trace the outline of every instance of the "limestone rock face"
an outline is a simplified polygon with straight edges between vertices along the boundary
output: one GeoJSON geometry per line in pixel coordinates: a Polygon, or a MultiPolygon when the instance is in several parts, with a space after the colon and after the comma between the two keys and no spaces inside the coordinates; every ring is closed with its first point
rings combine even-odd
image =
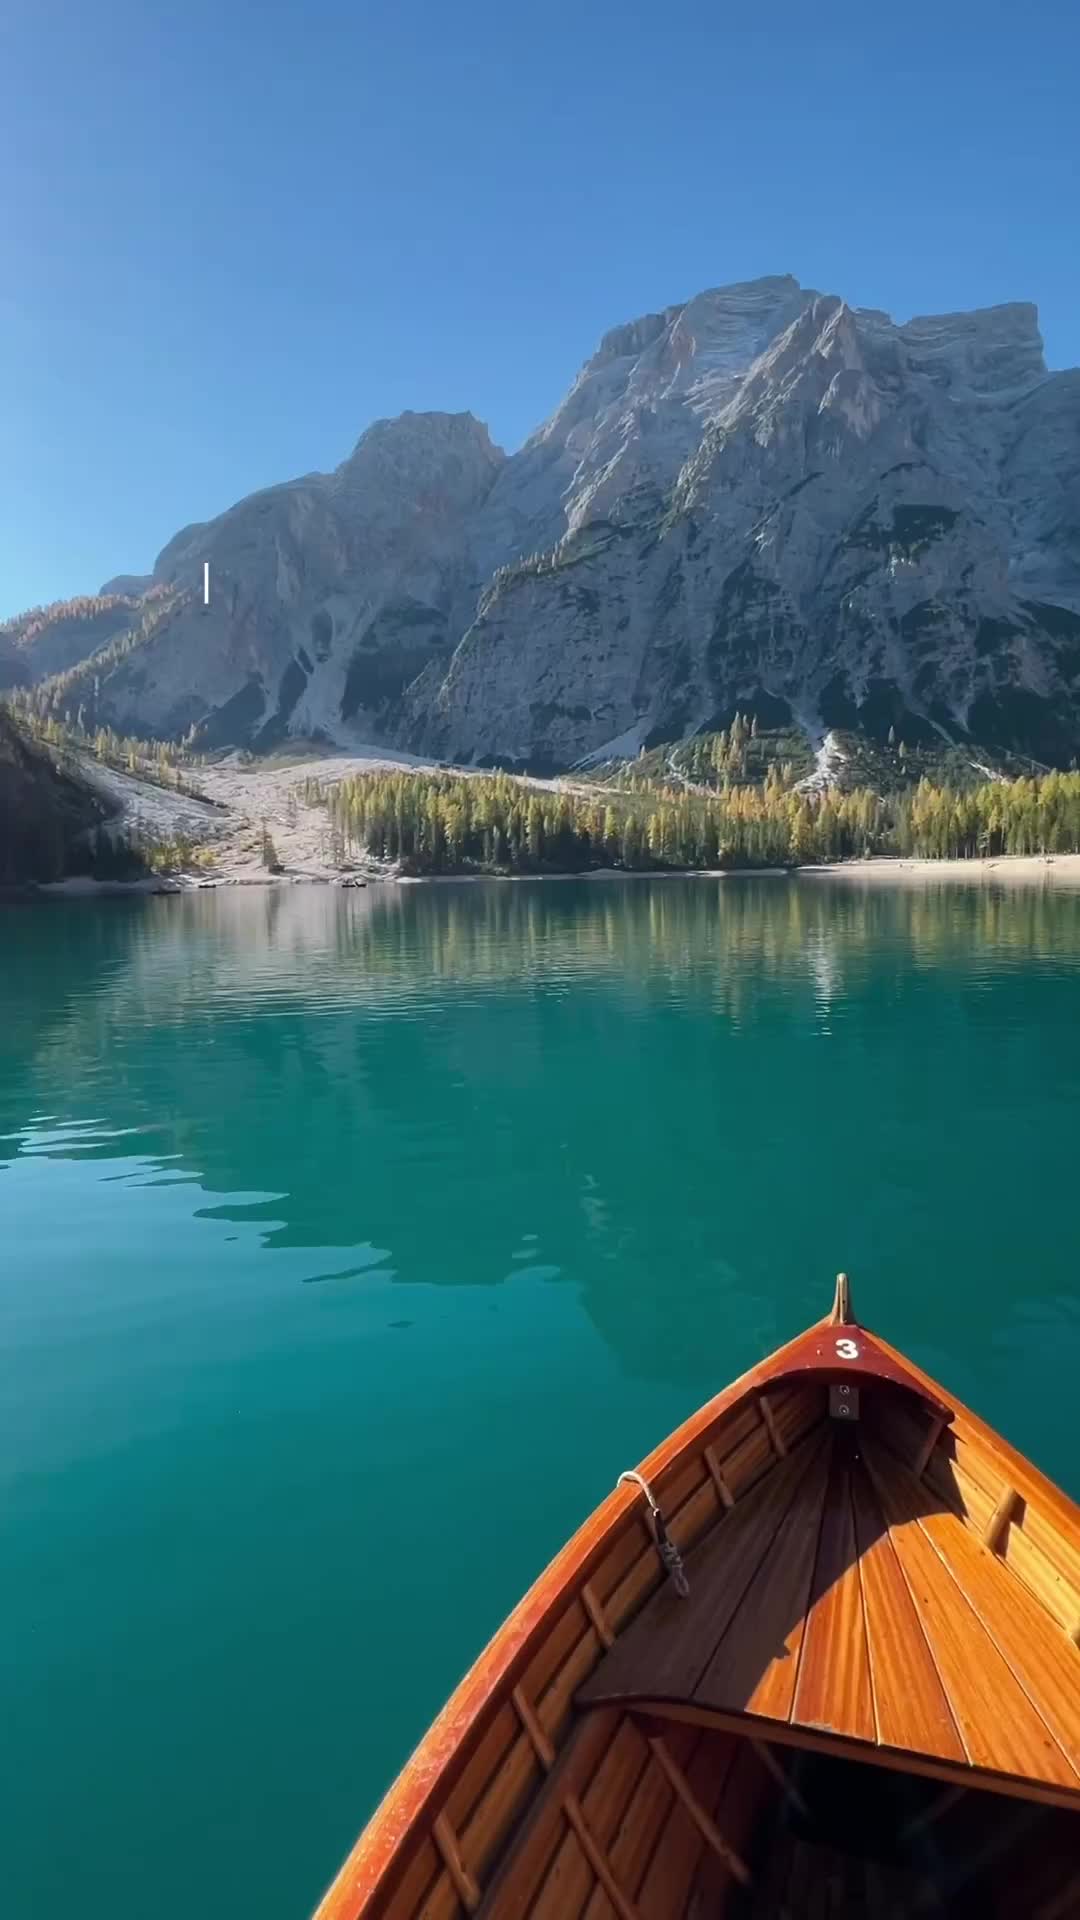
{"type": "Polygon", "coordinates": [[[764,721],[795,717],[813,732],[842,723],[918,738],[974,738],[1065,761],[1080,747],[1080,373],[1047,375],[1034,309],[1026,305],[896,324],[780,280],[720,291],[608,337],[551,423],[502,472],[482,513],[481,552],[492,520],[504,534],[508,503],[537,498],[539,467],[560,485],[561,525],[553,512],[525,560],[496,573],[440,684],[429,676],[408,694],[406,736],[412,745],[453,755],[567,764],[613,744],[623,752],[756,706],[764,721]]]}
{"type": "Polygon", "coordinates": [[[266,745],[289,733],[391,743],[456,759],[554,766],[680,734],[753,706],[764,723],[794,717],[814,732],[838,725],[987,742],[1065,763],[1080,749],[1080,372],[1047,373],[1035,309],[1025,304],[899,323],[778,277],[713,290],[607,333],[551,418],[509,459],[470,415],[417,414],[374,424],[340,468],[265,491],[171,540],[155,566],[156,614],[132,645],[95,677],[95,717],[129,729],[266,745]],[[201,610],[203,562],[211,562],[211,607],[201,610]]]}

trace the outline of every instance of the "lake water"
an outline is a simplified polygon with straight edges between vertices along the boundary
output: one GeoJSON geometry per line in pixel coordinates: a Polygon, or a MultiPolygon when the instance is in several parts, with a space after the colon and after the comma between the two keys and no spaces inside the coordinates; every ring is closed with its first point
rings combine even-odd
{"type": "Polygon", "coordinates": [[[828,1307],[836,1268],[851,1271],[856,1308],[1080,1495],[1076,1387],[1080,1372],[1080,894],[933,886],[908,891],[775,878],[284,890],[0,910],[0,1806],[5,1914],[16,1920],[303,1919],[451,1684],[551,1552],[617,1477],[705,1397],[828,1307]]]}

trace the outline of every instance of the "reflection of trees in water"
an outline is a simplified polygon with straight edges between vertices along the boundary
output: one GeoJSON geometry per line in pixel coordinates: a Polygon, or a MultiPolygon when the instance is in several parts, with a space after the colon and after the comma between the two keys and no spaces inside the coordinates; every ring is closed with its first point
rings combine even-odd
{"type": "MultiPolygon", "coordinates": [[[[579,1285],[588,1315],[628,1369],[703,1390],[724,1380],[820,1305],[832,1266],[873,1241],[881,1195],[864,1167],[869,1115],[855,1111],[817,1126],[817,1059],[789,1043],[827,1007],[918,969],[1026,966],[1033,954],[1075,963],[1080,947],[1080,895],[938,887],[907,891],[774,879],[380,887],[353,894],[304,888],[41,910],[14,916],[5,948],[4,1125],[43,1112],[140,1129],[107,1151],[180,1156],[225,1217],[249,1222],[269,1248],[311,1249],[310,1278],[350,1270],[354,1247],[384,1248],[399,1281],[512,1287],[523,1273],[579,1285]],[[249,1207],[235,1195],[275,1195],[249,1207]]],[[[906,1111],[924,1096],[900,1088],[906,1111]]]]}

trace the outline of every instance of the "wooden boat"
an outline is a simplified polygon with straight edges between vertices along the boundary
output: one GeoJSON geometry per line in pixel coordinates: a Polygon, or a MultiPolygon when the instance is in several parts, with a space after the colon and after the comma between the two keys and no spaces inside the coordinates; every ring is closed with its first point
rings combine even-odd
{"type": "Polygon", "coordinates": [[[978,1915],[980,1920],[1075,1920],[1080,1914],[1080,1509],[972,1412],[853,1317],[844,1275],[830,1316],[747,1373],[678,1429],[595,1511],[507,1619],[404,1768],[317,1910],[326,1920],[705,1920],[712,1916],[978,1915]]]}

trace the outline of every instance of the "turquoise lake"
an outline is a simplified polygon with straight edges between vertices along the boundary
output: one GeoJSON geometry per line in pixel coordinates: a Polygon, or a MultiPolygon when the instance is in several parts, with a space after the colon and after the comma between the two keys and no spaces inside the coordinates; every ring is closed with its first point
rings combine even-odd
{"type": "Polygon", "coordinates": [[[904,889],[813,877],[278,889],[0,909],[0,1752],[5,1914],[12,1920],[303,1920],[444,1695],[545,1560],[616,1478],[709,1394],[828,1307],[836,1269],[848,1268],[857,1310],[1080,1496],[1080,892],[935,884],[904,889]]]}

